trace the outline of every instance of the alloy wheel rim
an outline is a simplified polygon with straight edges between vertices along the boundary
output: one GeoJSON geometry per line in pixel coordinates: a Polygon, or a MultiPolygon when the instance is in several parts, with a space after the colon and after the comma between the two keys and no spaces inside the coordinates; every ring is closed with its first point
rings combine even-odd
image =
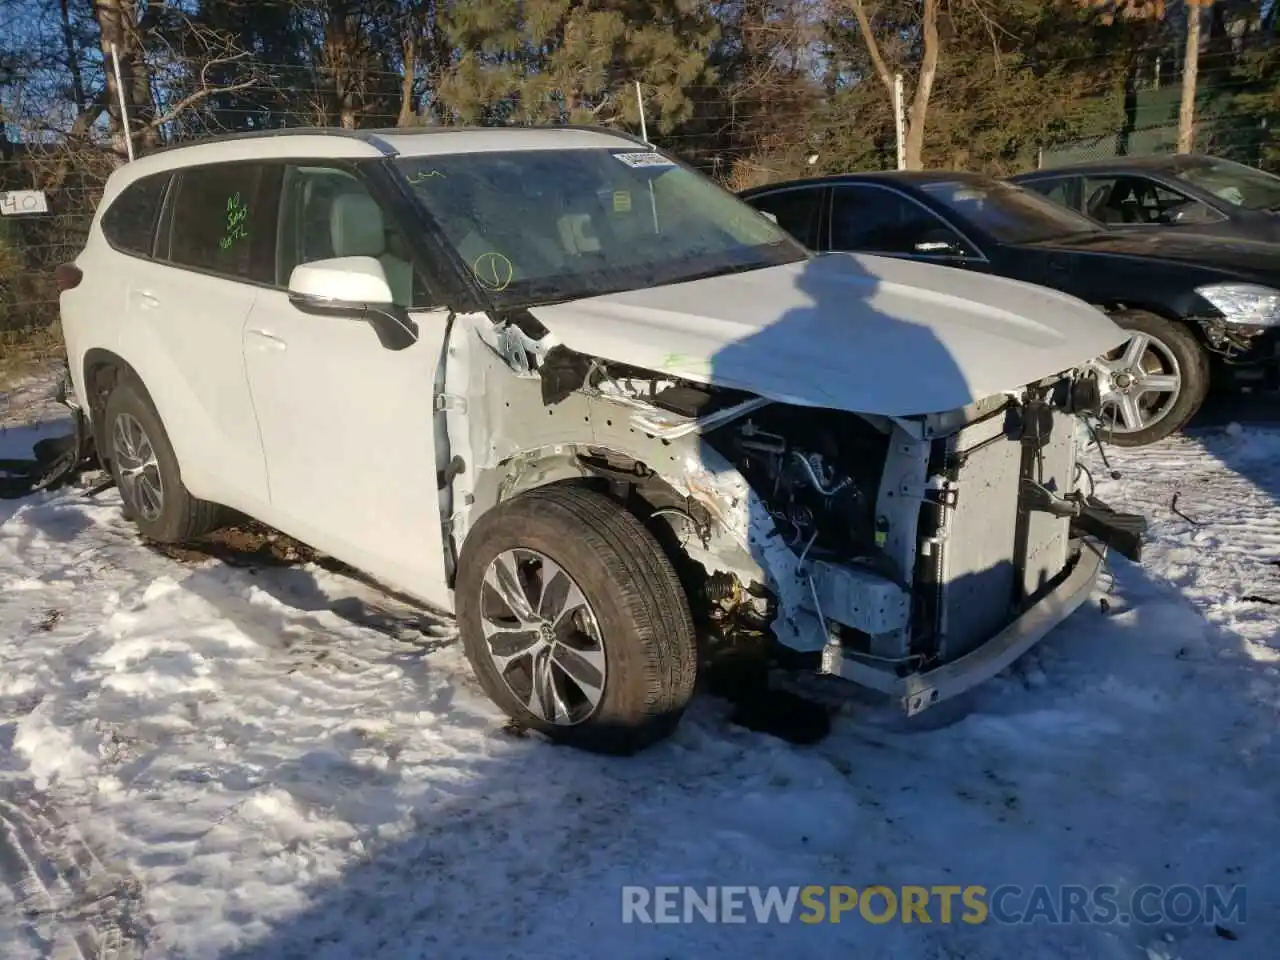
{"type": "Polygon", "coordinates": [[[164,485],[154,447],[144,428],[135,417],[127,413],[121,413],[115,419],[112,435],[112,448],[122,494],[146,522],[155,522],[162,513],[164,504],[164,485]]]}
{"type": "Polygon", "coordinates": [[[598,619],[578,584],[554,560],[539,551],[519,548],[501,552],[487,567],[481,588],[480,617],[487,651],[494,668],[512,695],[531,713],[542,721],[561,726],[573,726],[588,720],[598,709],[605,689],[607,665],[598,619]]]}
{"type": "Polygon", "coordinates": [[[1135,332],[1115,357],[1103,358],[1097,361],[1102,389],[1101,407],[1102,421],[1113,434],[1130,435],[1152,427],[1168,417],[1180,394],[1182,385],[1182,371],[1177,358],[1169,346],[1157,338],[1145,333],[1135,332]]]}

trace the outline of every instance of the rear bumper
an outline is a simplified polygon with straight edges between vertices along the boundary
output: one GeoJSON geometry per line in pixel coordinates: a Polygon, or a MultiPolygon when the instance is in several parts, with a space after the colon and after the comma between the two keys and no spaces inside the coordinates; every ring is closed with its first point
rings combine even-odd
{"type": "Polygon", "coordinates": [[[823,651],[820,671],[878,690],[895,698],[908,716],[917,714],[940,702],[964,693],[998,674],[1041,640],[1087,600],[1099,575],[1106,549],[1097,539],[1086,537],[1080,540],[1080,551],[1069,573],[1035,604],[984,643],[959,658],[928,670],[897,677],[860,659],[837,644],[829,644],[823,651]]]}

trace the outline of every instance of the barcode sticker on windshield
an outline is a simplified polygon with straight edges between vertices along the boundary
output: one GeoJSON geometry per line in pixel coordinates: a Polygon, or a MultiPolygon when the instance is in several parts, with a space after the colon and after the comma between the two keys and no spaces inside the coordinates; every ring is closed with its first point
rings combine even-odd
{"type": "Polygon", "coordinates": [[[665,167],[674,166],[674,162],[659,153],[650,151],[651,152],[638,152],[618,153],[612,154],[615,158],[633,168],[652,167],[665,167]]]}

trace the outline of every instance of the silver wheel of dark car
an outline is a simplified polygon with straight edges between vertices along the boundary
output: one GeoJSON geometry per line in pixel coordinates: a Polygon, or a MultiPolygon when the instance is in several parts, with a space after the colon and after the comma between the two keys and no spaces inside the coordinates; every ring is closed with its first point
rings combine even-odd
{"type": "Polygon", "coordinates": [[[574,725],[590,718],[600,703],[606,680],[606,659],[598,619],[577,583],[555,561],[534,549],[513,549],[498,554],[488,566],[483,579],[480,616],[487,649],[495,671],[512,695],[536,718],[557,725],[574,725]]]}
{"type": "Polygon", "coordinates": [[[1102,420],[1113,434],[1133,434],[1153,427],[1168,415],[1174,406],[1182,386],[1181,366],[1171,348],[1153,335],[1136,331],[1128,343],[1108,357],[1097,362],[1106,374],[1102,380],[1102,420]]]}
{"type": "Polygon", "coordinates": [[[1124,309],[1111,312],[1111,318],[1131,336],[1125,344],[1094,362],[1102,394],[1100,416],[1106,437],[1117,446],[1136,447],[1159,441],[1183,427],[1203,403],[1210,381],[1208,355],[1185,324],[1140,309],[1124,309]]]}
{"type": "Polygon", "coordinates": [[[154,522],[160,517],[164,506],[164,485],[155,448],[142,425],[135,417],[127,413],[121,413],[115,419],[112,432],[112,454],[117,467],[117,477],[121,492],[135,508],[144,521],[154,522]]]}

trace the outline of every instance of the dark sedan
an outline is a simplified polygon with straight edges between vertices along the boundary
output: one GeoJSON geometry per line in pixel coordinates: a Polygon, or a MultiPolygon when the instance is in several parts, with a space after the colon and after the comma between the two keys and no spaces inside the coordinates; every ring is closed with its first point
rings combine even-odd
{"type": "Polygon", "coordinates": [[[1125,347],[1097,361],[1106,419],[1114,442],[1132,447],[1156,441],[1179,429],[1200,408],[1212,381],[1218,385],[1274,388],[1280,384],[1280,246],[1160,231],[1112,231],[1033,192],[980,174],[929,171],[858,174],[773,184],[740,194],[813,250],[859,252],[923,260],[950,267],[982,271],[1058,289],[1101,307],[1134,336],[1125,347]]]}
{"type": "Polygon", "coordinates": [[[1195,154],[1119,159],[1036,171],[1011,177],[1010,181],[1030,188],[1109,227],[1172,227],[1181,232],[1207,233],[1214,236],[1280,242],[1280,178],[1228,160],[1195,154]]]}

